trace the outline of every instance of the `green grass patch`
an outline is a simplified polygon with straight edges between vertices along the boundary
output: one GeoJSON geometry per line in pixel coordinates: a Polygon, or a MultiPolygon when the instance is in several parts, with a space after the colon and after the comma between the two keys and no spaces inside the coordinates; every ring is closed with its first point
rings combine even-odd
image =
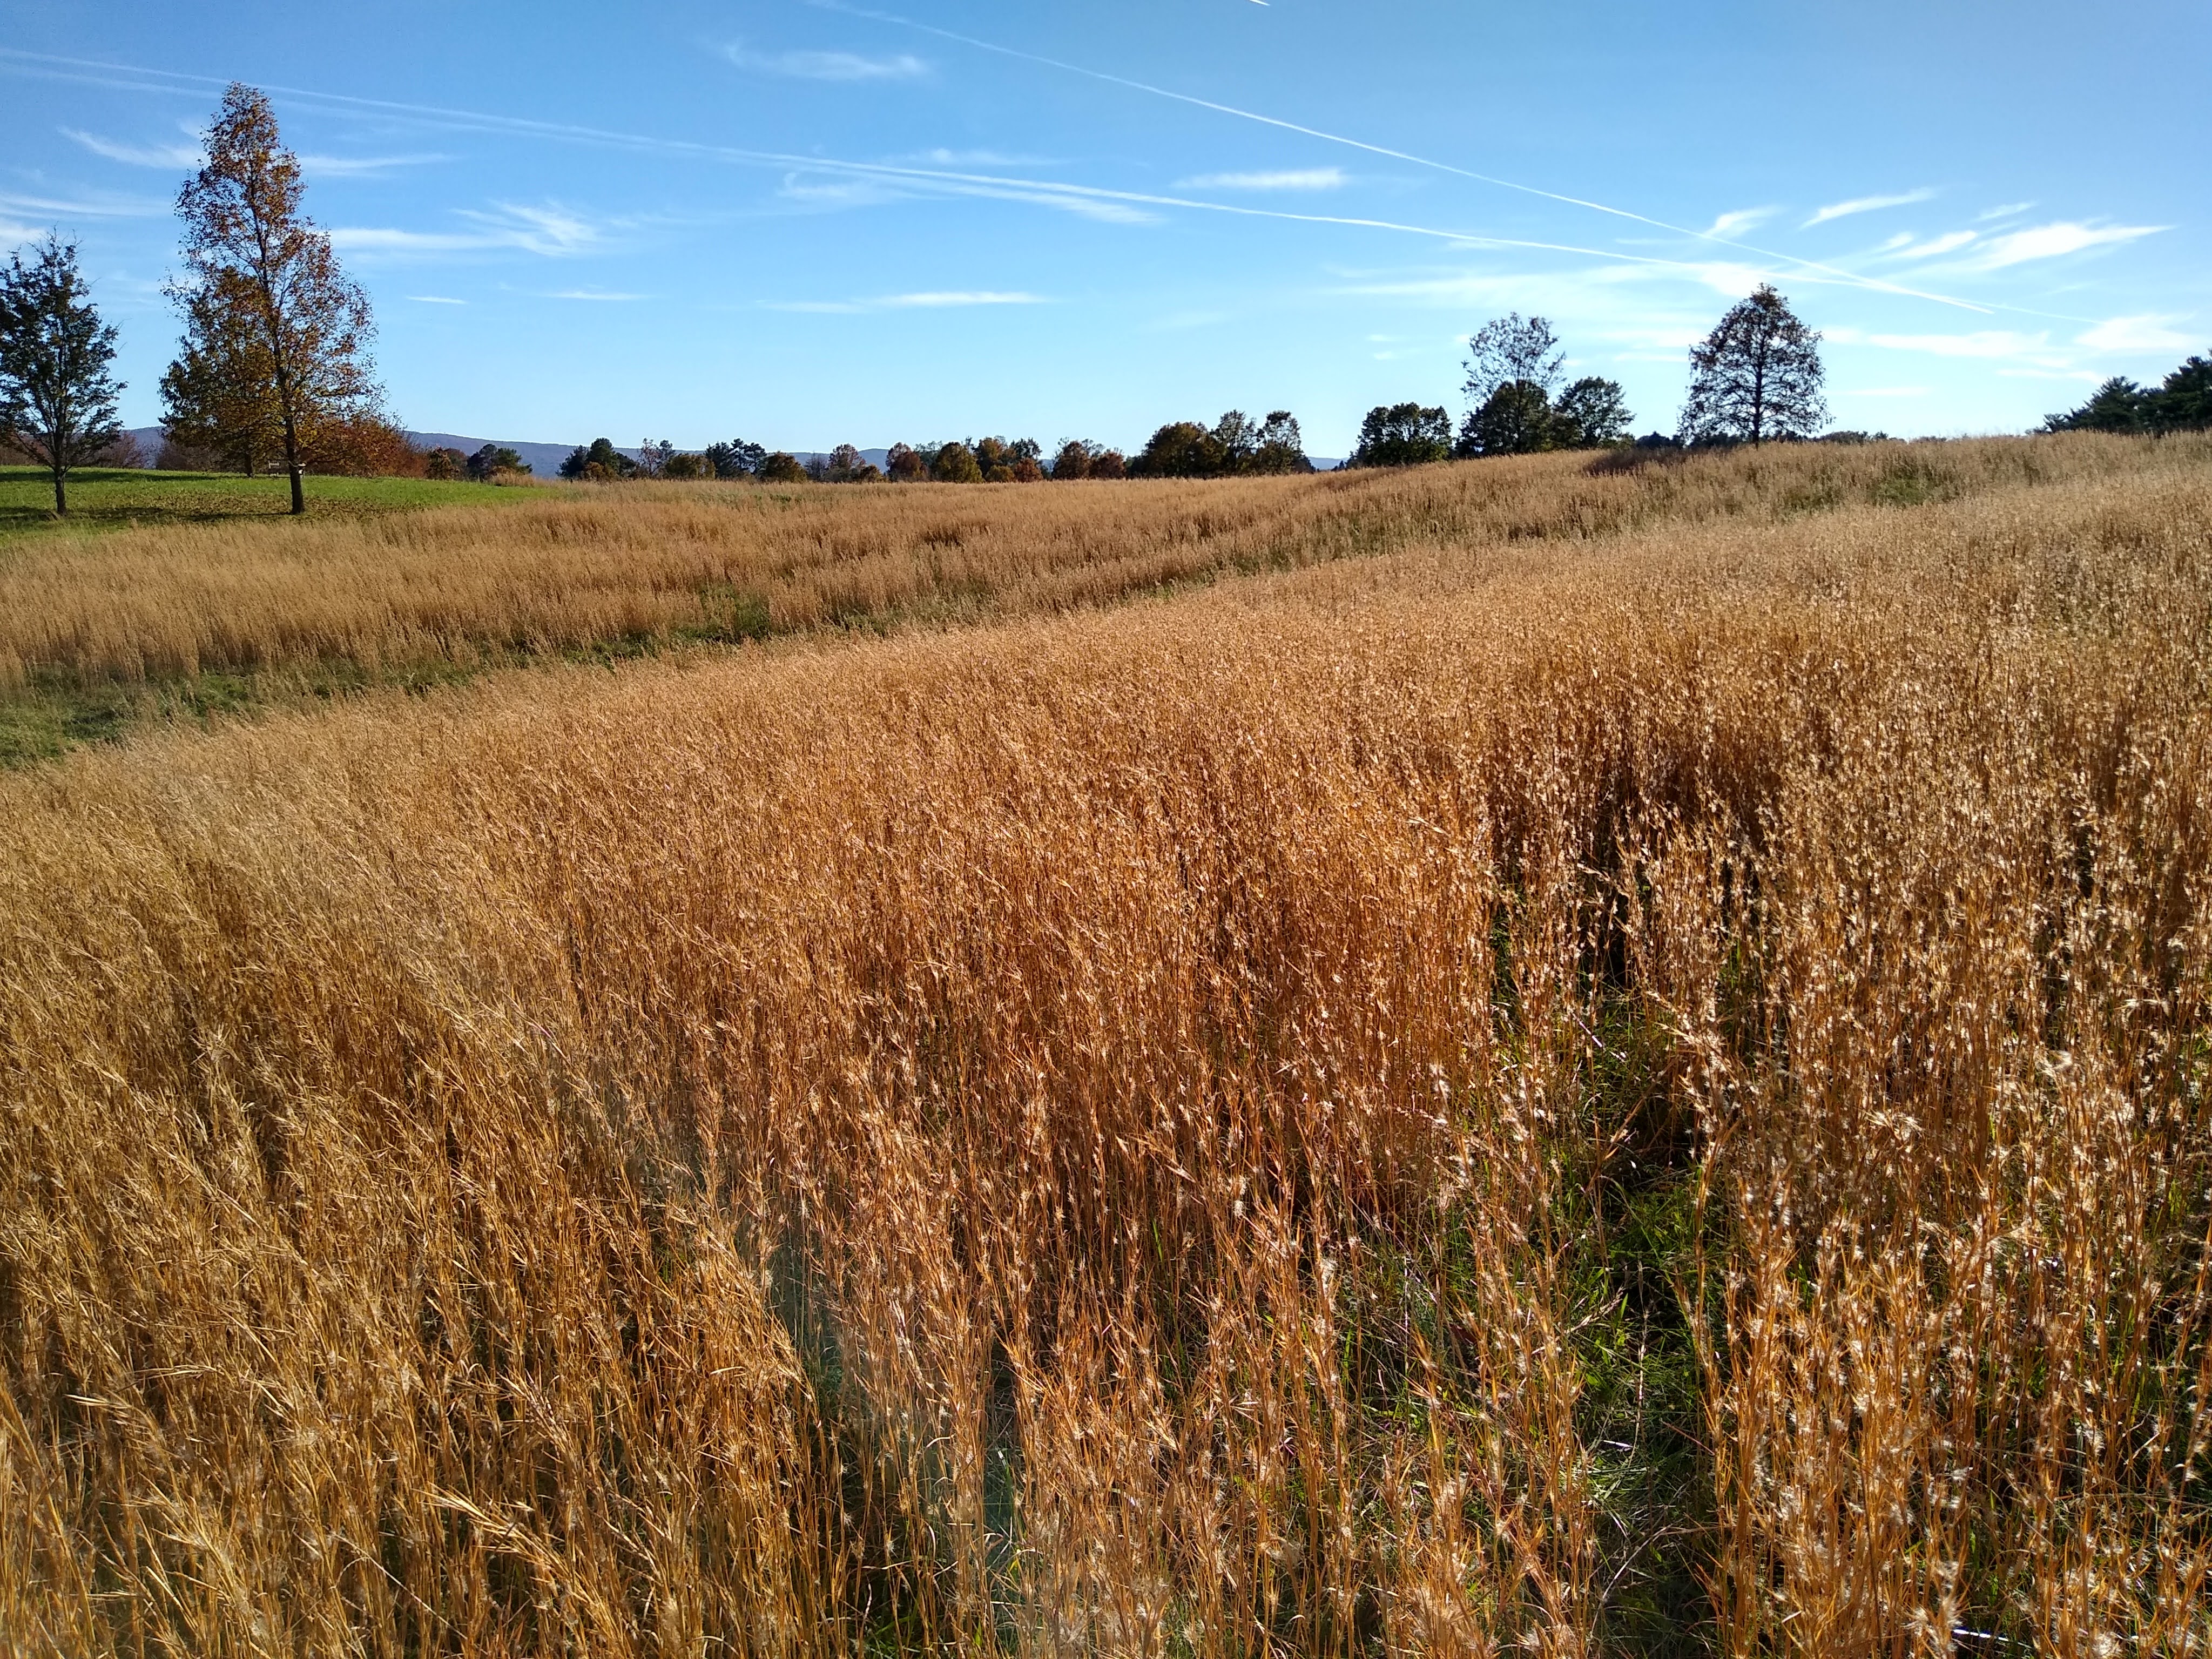
{"type": "MultiPolygon", "coordinates": [[[[289,515],[289,490],[287,478],[103,468],[73,471],[69,482],[70,515],[64,520],[53,515],[51,479],[41,469],[0,466],[0,542],[37,534],[94,534],[146,526],[283,519],[289,515]]],[[[305,483],[309,518],[356,517],[456,505],[528,500],[529,489],[419,479],[310,477],[305,483]]]]}
{"type": "Polygon", "coordinates": [[[0,772],[53,760],[80,746],[119,740],[142,726],[201,725],[268,709],[328,702],[378,687],[417,695],[467,682],[494,667],[511,666],[541,659],[520,654],[473,666],[436,662],[374,676],[350,661],[332,661],[311,669],[270,672],[210,672],[186,679],[87,686],[38,677],[27,687],[0,694],[0,772]]]}
{"type": "Polygon", "coordinates": [[[56,758],[78,745],[116,740],[142,723],[201,720],[246,711],[261,699],[251,679],[237,675],[208,674],[190,682],[133,686],[113,684],[89,688],[37,684],[0,699],[0,770],[56,758]]]}

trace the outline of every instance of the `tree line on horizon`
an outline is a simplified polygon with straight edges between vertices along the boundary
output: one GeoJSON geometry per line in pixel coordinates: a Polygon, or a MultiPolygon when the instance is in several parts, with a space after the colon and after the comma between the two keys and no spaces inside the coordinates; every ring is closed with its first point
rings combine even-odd
{"type": "Polygon", "coordinates": [[[2086,430],[2141,435],[2155,435],[2212,428],[2212,358],[2191,355],[2156,387],[2145,387],[2125,377],[2111,377],[2078,409],[2047,417],[2041,430],[2047,432],[2086,430]]]}
{"type": "Polygon", "coordinates": [[[1297,421],[1289,410],[1274,410],[1257,422],[1233,409],[1210,427],[1196,422],[1167,422],[1133,458],[1091,440],[1066,439],[1048,459],[1037,440],[996,436],[891,445],[879,467],[850,443],[805,460],[740,440],[717,443],[696,452],[681,452],[663,440],[623,453],[604,436],[572,451],[558,470],[564,479],[594,482],[640,478],[833,483],[993,483],[1157,477],[1206,478],[1313,471],[1297,421]]]}
{"type": "MultiPolygon", "coordinates": [[[[487,443],[475,453],[416,447],[386,410],[370,352],[375,326],[367,293],[341,270],[329,235],[303,214],[304,178],[261,91],[233,82],[206,136],[203,161],[179,193],[183,272],[164,289],[185,323],[179,353],[161,377],[163,446],[156,466],[284,474],[294,513],[304,512],[307,472],[509,482],[532,474],[514,448],[487,443]]],[[[1508,314],[1471,336],[1463,388],[1468,409],[1455,431],[1446,408],[1407,402],[1370,410],[1347,466],[1386,467],[1564,450],[1759,443],[1811,439],[1827,421],[1819,340],[1771,285],[1761,285],[1691,351],[1692,383],[1674,433],[1634,439],[1622,386],[1595,374],[1565,383],[1564,348],[1547,319],[1508,314]]],[[[879,468],[850,444],[807,459],[737,439],[689,453],[662,439],[624,453],[604,437],[574,449],[558,469],[563,479],[952,483],[1237,477],[1313,471],[1295,416],[1279,409],[1257,421],[1234,409],[1214,422],[1168,422],[1133,456],[1089,440],[1066,439],[1048,459],[1035,439],[994,436],[893,446],[879,468]]],[[[118,415],[122,385],[110,374],[118,331],[100,319],[77,264],[77,248],[53,232],[0,267],[0,451],[21,454],[50,472],[58,514],[72,467],[138,460],[118,415]]],[[[2212,361],[2193,356],[2155,389],[2111,379],[2081,409],[2047,418],[2043,429],[2158,434],[2212,426],[2212,361]]]]}

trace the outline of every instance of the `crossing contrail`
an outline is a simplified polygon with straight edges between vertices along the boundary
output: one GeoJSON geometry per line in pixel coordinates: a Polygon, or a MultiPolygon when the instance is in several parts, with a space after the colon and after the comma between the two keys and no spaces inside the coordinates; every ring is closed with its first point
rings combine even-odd
{"type": "MultiPolygon", "coordinates": [[[[1206,212],[1231,216],[1377,230],[1475,246],[1567,253],[1617,263],[1703,273],[1709,267],[1699,262],[1365,216],[1309,213],[1036,179],[860,161],[644,135],[573,124],[271,84],[265,89],[286,97],[405,117],[458,130],[499,132],[651,153],[876,179],[951,193],[1070,208],[1087,203],[1206,212]]],[[[1818,280],[1896,294],[1987,314],[1991,307],[1950,296],[1897,285],[1607,207],[1141,83],[919,24],[908,27],[1164,97],[1482,181],[1624,217],[1819,273],[1818,280]]],[[[171,92],[226,85],[219,77],[0,47],[0,60],[53,66],[41,72],[137,90],[171,92]]],[[[907,20],[822,0],[809,3],[874,20],[904,24],[907,20]]]]}
{"type": "Polygon", "coordinates": [[[1630,210],[1492,175],[1398,149],[961,33],[894,14],[846,3],[846,0],[805,0],[816,8],[919,32],[986,52],[1039,64],[1154,96],[1514,191],[1613,216],[1821,273],[1835,282],[1986,313],[1993,307],[1953,296],[1899,285],[1817,261],[1659,220],[1630,210]]]}

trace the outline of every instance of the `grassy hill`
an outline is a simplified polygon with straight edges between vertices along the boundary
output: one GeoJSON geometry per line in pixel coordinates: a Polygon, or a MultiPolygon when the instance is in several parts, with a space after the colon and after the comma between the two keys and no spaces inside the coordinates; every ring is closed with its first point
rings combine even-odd
{"type": "Polygon", "coordinates": [[[305,522],[287,517],[283,481],[136,472],[88,475],[65,526],[40,510],[34,474],[0,473],[0,764],[23,763],[154,720],[198,717],[386,685],[428,687],[527,662],[610,659],[816,630],[969,623],[1107,602],[1218,578],[1443,544],[1486,560],[1525,547],[1560,550],[1662,525],[1781,520],[1863,502],[1905,507],[2031,483],[2198,465],[2201,440],[2150,447],[2084,434],[2063,442],[2021,440],[1942,445],[1802,446],[1699,457],[1685,465],[1555,455],[1468,466],[1238,481],[1002,487],[490,486],[398,480],[315,479],[305,522]]]}

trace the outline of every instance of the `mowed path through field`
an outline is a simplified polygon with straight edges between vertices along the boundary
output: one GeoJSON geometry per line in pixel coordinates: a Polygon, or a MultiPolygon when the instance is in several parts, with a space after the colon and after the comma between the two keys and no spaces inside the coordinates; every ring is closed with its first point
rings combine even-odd
{"type": "MultiPolygon", "coordinates": [[[[1726,458],[1653,478],[1476,466],[1365,484],[1359,519],[1317,480],[1277,495],[986,491],[972,513],[1057,513],[1024,563],[1014,520],[990,524],[989,625],[485,678],[471,687],[141,738],[0,781],[0,1626],[65,1650],[837,1651],[903,1647],[1132,1651],[1947,1651],[1960,1627],[2053,1654],[2209,1639],[2212,1219],[2212,471],[2201,447],[2089,443],[1726,458]],[[1210,533],[1226,546],[1336,548],[1328,562],[1109,609],[1055,610],[1127,590],[1066,549],[1198,547],[1159,527],[1231,509],[1210,533]],[[1558,504],[1614,486],[1729,505],[1650,515],[1558,504]]],[[[836,592],[876,513],[950,514],[944,492],[783,507],[790,595],[836,592]]],[[[1133,585],[1240,566],[1215,550],[1133,585]]]]}
{"type": "Polygon", "coordinates": [[[1944,444],[1805,445],[1682,457],[1553,455],[1469,465],[1205,483],[763,489],[720,484],[476,489],[479,505],[434,505],[473,487],[378,483],[318,480],[329,514],[300,524],[255,514],[207,524],[167,523],[97,535],[0,540],[0,699],[15,691],[178,684],[204,675],[337,675],[345,685],[564,652],[745,639],[830,626],[990,620],[1103,602],[1191,581],[1436,545],[1476,554],[1530,539],[1570,544],[1671,524],[1780,521],[1853,503],[1913,506],[2013,487],[2201,467],[2212,445],[2192,437],[2154,447],[2085,434],[2064,439],[1944,444]]]}

